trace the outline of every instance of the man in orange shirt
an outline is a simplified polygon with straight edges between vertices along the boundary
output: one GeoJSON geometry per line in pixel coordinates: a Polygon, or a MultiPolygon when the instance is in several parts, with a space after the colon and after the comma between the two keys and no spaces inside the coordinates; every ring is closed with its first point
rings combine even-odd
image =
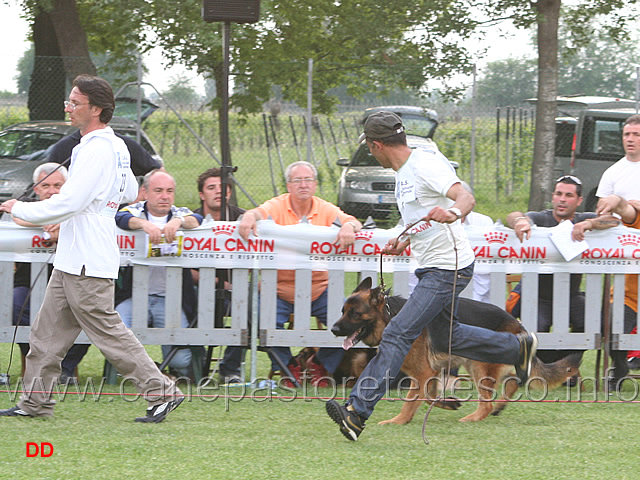
{"type": "MultiPolygon", "coordinates": [[[[342,225],[335,241],[344,250],[355,242],[355,233],[361,230],[362,224],[354,217],[345,213],[339,208],[329,202],[315,196],[317,181],[317,170],[310,162],[298,161],[289,165],[285,172],[288,193],[272,198],[256,208],[248,211],[243,216],[238,229],[241,237],[247,241],[250,234],[257,235],[257,222],[270,217],[278,225],[292,225],[300,223],[305,216],[310,225],[330,226],[338,219],[342,225]]],[[[341,348],[321,348],[309,364],[309,372],[314,386],[327,386],[327,378],[336,370],[344,354],[341,348]]],[[[283,328],[294,308],[295,290],[295,271],[291,270],[278,270],[277,328],[283,328]]],[[[320,322],[326,325],[327,313],[327,299],[328,271],[312,271],[311,313],[320,322]]],[[[302,371],[292,356],[289,347],[278,347],[273,350],[288,367],[298,381],[302,371]]]]}

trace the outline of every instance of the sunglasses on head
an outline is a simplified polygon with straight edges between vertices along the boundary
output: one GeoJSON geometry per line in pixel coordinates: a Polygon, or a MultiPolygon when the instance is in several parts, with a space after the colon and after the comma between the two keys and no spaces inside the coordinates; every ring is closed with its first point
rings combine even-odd
{"type": "Polygon", "coordinates": [[[575,176],[571,175],[564,175],[557,179],[555,183],[558,183],[563,181],[564,180],[568,180],[576,184],[577,185],[582,185],[582,183],[580,179],[575,176]]]}

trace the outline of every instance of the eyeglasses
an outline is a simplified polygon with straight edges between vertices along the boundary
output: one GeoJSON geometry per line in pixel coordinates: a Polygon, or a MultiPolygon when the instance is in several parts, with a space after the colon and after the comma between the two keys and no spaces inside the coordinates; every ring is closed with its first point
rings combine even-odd
{"type": "Polygon", "coordinates": [[[289,181],[289,183],[292,183],[298,185],[298,184],[307,183],[312,183],[316,181],[316,179],[311,177],[307,177],[303,178],[294,178],[289,181]]]}
{"type": "Polygon", "coordinates": [[[71,109],[71,111],[75,111],[76,108],[83,105],[87,105],[90,103],[87,103],[79,104],[68,101],[64,101],[65,110],[67,108],[71,109]]]}
{"type": "Polygon", "coordinates": [[[582,185],[582,183],[580,179],[575,176],[571,175],[564,175],[557,179],[555,183],[559,183],[563,181],[564,180],[568,180],[572,182],[577,185],[582,185]]]}

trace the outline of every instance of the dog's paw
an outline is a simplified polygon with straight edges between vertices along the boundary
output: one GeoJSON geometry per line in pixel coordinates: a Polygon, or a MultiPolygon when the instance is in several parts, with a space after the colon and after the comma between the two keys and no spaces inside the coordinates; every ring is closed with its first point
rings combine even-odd
{"type": "Polygon", "coordinates": [[[412,418],[408,418],[408,419],[400,415],[390,419],[379,422],[378,421],[378,425],[384,425],[393,424],[402,425],[406,424],[410,422],[412,418]]]}
{"type": "Polygon", "coordinates": [[[435,406],[446,410],[458,410],[462,405],[462,403],[455,397],[448,397],[444,400],[441,400],[435,403],[435,406]]]}

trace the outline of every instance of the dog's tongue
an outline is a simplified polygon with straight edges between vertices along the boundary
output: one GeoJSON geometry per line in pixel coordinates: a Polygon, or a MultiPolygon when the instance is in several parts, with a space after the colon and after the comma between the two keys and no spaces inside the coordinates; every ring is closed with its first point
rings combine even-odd
{"type": "Polygon", "coordinates": [[[354,344],[353,340],[354,340],[358,332],[355,332],[350,336],[346,338],[345,339],[343,342],[343,349],[345,350],[349,350],[354,344]]]}

